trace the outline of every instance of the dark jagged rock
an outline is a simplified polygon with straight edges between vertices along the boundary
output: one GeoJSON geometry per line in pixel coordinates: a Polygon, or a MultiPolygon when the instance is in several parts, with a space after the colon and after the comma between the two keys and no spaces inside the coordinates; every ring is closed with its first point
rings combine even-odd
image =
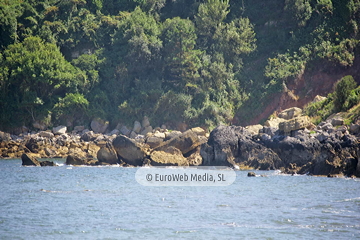
{"type": "Polygon", "coordinates": [[[31,156],[31,154],[24,153],[21,157],[22,161],[22,165],[25,166],[42,166],[40,167],[49,166],[56,166],[56,164],[54,162],[50,161],[39,161],[33,156],[31,156]]]}
{"type": "Polygon", "coordinates": [[[97,153],[97,155],[98,161],[110,164],[114,164],[118,163],[118,159],[117,154],[114,148],[111,143],[106,143],[106,145],[101,148],[97,153]]]}
{"type": "Polygon", "coordinates": [[[118,135],[113,141],[113,146],[119,158],[120,158],[125,162],[131,165],[136,166],[141,166],[143,163],[144,158],[147,156],[146,150],[144,146],[129,138],[123,135],[118,135]]]}
{"type": "Polygon", "coordinates": [[[260,140],[259,143],[273,150],[281,159],[285,167],[285,173],[298,173],[303,174],[307,173],[315,175],[323,175],[344,173],[346,175],[351,175],[356,173],[357,156],[356,149],[358,148],[358,144],[356,138],[350,135],[343,135],[338,132],[333,132],[329,134],[326,132],[321,132],[315,137],[311,137],[307,134],[300,134],[296,137],[282,136],[277,136],[267,141],[260,140]]]}
{"type": "Polygon", "coordinates": [[[84,165],[85,163],[85,162],[82,158],[72,155],[68,155],[67,159],[66,157],[66,162],[64,162],[68,165],[84,165]]]}
{"type": "Polygon", "coordinates": [[[29,154],[24,153],[21,157],[22,161],[22,165],[25,166],[41,166],[39,161],[34,157],[29,154]]]}
{"type": "Polygon", "coordinates": [[[66,159],[66,164],[69,165],[81,165],[94,166],[103,165],[107,165],[106,163],[102,163],[97,160],[90,157],[82,157],[74,155],[68,155],[68,157],[66,159]]]}
{"type": "Polygon", "coordinates": [[[281,160],[273,151],[253,141],[250,134],[242,127],[234,126],[219,126],[211,132],[208,142],[202,145],[200,152],[203,159],[203,165],[212,166],[210,165],[221,166],[228,166],[243,165],[263,170],[279,168],[281,165],[281,160]]]}
{"type": "Polygon", "coordinates": [[[271,136],[265,133],[261,133],[251,136],[244,128],[235,126],[219,126],[212,131],[208,142],[201,146],[201,155],[203,159],[203,165],[222,165],[233,166],[235,165],[265,170],[270,169],[282,169],[284,173],[293,174],[327,175],[342,174],[349,176],[355,175],[359,177],[360,173],[359,165],[359,144],[357,139],[353,135],[349,135],[347,131],[327,128],[329,130],[318,130],[315,134],[311,135],[309,130],[298,130],[293,132],[292,136],[277,135],[271,136]]]}
{"type": "Polygon", "coordinates": [[[56,164],[52,161],[41,161],[40,164],[42,167],[47,166],[56,166],[56,164]]]}
{"type": "Polygon", "coordinates": [[[201,147],[200,153],[203,159],[203,165],[210,166],[235,166],[234,158],[238,156],[239,151],[238,140],[242,133],[242,128],[235,126],[218,126],[211,132],[207,143],[203,144],[201,147]]]}

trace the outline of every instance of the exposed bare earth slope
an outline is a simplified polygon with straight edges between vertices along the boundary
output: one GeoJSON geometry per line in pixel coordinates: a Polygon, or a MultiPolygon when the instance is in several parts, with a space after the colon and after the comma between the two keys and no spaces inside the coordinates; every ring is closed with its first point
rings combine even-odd
{"type": "Polygon", "coordinates": [[[277,113],[285,109],[292,107],[299,107],[301,108],[313,100],[316,95],[326,96],[329,93],[333,91],[334,84],[343,77],[347,75],[352,75],[357,82],[360,83],[360,55],[358,55],[355,60],[353,66],[346,68],[337,68],[333,67],[328,64],[319,69],[315,69],[311,71],[307,71],[301,76],[287,85],[288,91],[274,94],[268,97],[268,102],[261,113],[248,121],[236,120],[233,123],[241,126],[257,124],[262,120],[267,119],[272,114],[276,112],[277,113]]]}

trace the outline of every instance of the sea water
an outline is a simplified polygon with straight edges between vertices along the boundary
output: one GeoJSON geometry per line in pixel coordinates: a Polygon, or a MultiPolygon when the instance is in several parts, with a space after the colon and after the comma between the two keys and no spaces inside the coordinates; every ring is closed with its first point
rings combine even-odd
{"type": "Polygon", "coordinates": [[[140,185],[135,179],[136,168],[126,168],[113,166],[93,167],[76,167],[64,165],[62,160],[52,160],[62,165],[57,167],[22,167],[20,159],[0,161],[0,239],[360,239],[360,179],[283,175],[276,171],[254,171],[259,175],[267,175],[263,177],[247,177],[247,171],[236,171],[236,181],[228,186],[172,187],[168,186],[154,187],[140,185]]]}

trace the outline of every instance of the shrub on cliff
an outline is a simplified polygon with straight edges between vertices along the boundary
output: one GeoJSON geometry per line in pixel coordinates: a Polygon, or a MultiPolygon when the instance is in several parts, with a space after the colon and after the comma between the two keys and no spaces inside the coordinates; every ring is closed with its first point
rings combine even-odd
{"type": "MultiPolygon", "coordinates": [[[[334,102],[335,110],[338,111],[345,111],[352,107],[354,105],[354,96],[353,96],[352,97],[350,93],[355,89],[357,85],[352,76],[349,75],[344,77],[339,81],[335,84],[334,98],[334,102]],[[351,97],[352,101],[351,99],[349,103],[349,97],[351,97]]],[[[353,91],[353,95],[356,93],[354,92],[353,91]]]]}
{"type": "Polygon", "coordinates": [[[312,118],[314,123],[317,124],[324,120],[332,114],[341,111],[347,111],[354,106],[360,103],[360,86],[356,88],[357,85],[352,76],[345,76],[335,84],[334,92],[329,94],[326,99],[318,102],[313,102],[307,105],[304,109],[305,113],[312,118]]]}

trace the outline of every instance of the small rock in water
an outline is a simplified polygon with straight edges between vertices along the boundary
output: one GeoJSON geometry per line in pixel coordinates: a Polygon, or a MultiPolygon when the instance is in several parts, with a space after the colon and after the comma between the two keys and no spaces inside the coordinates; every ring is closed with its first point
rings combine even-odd
{"type": "Polygon", "coordinates": [[[250,177],[256,177],[256,174],[253,172],[248,172],[247,176],[250,177]]]}

